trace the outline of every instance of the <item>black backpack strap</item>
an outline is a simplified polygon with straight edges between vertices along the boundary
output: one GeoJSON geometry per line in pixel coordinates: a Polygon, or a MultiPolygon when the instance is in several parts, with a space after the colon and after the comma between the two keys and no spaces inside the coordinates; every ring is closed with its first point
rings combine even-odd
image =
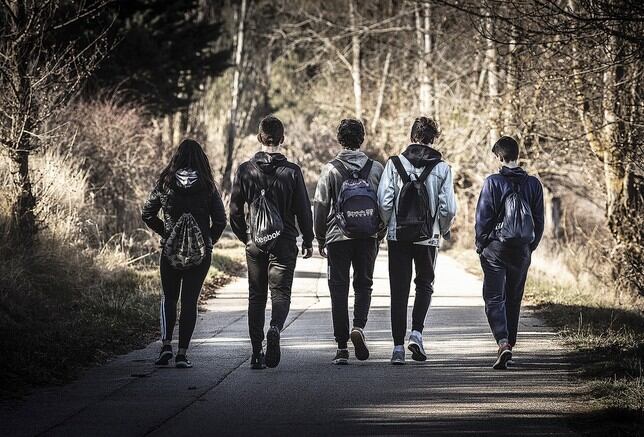
{"type": "Polygon", "coordinates": [[[281,171],[284,167],[282,166],[277,167],[277,168],[273,177],[265,189],[267,193],[273,186],[278,179],[279,175],[281,171]]]}
{"type": "Polygon", "coordinates": [[[368,159],[364,166],[362,168],[359,173],[359,177],[364,180],[368,181],[368,178],[370,173],[373,166],[373,161],[372,159],[368,159]]]}
{"type": "Polygon", "coordinates": [[[437,160],[432,160],[429,164],[425,166],[424,170],[418,178],[419,183],[424,183],[433,169],[441,162],[443,162],[439,159],[435,159],[437,160]]]}
{"type": "Polygon", "coordinates": [[[399,157],[397,156],[392,156],[390,159],[393,163],[403,182],[403,183],[407,183],[411,182],[411,179],[409,175],[405,169],[399,157]]]}
{"type": "Polygon", "coordinates": [[[336,170],[340,173],[344,181],[345,180],[351,178],[351,174],[345,166],[339,160],[335,159],[334,159],[329,162],[331,163],[336,170]]]}
{"type": "Polygon", "coordinates": [[[261,192],[262,188],[265,192],[269,191],[277,180],[280,172],[284,167],[282,166],[278,166],[273,176],[267,184],[263,184],[264,174],[255,163],[252,163],[257,172],[258,176],[257,181],[261,192]]]}

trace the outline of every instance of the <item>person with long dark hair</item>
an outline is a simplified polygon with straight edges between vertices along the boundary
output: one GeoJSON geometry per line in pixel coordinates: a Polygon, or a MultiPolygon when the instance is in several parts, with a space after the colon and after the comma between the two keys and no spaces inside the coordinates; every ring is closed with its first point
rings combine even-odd
{"type": "Polygon", "coordinates": [[[178,301],[181,297],[181,312],[179,320],[179,341],[175,364],[177,368],[191,368],[192,364],[186,354],[196,323],[198,298],[210,265],[213,245],[218,241],[226,225],[225,208],[215,185],[209,161],[200,144],[193,140],[187,139],[181,143],[166,167],[161,173],[142,211],[142,218],[146,225],[160,236],[162,252],[160,262],[162,293],[160,314],[162,346],[156,365],[164,366],[169,364],[173,356],[171,343],[176,319],[178,301]],[[162,208],[163,221],[157,216],[162,208]]]}

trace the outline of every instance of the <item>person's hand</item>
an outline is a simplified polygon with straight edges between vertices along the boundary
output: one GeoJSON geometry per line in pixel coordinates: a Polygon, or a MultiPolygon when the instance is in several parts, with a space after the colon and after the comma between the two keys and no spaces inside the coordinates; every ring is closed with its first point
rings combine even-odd
{"type": "Polygon", "coordinates": [[[324,258],[328,257],[326,252],[325,247],[321,246],[319,248],[319,254],[324,258]]]}
{"type": "Polygon", "coordinates": [[[303,243],[302,248],[302,254],[304,259],[306,259],[312,257],[313,253],[313,248],[311,247],[305,247],[303,243]]]}

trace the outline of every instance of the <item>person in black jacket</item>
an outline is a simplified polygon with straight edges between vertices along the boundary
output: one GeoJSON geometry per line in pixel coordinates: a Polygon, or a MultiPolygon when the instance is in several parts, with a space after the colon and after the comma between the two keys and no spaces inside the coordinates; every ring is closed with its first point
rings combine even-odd
{"type": "Polygon", "coordinates": [[[160,261],[160,270],[162,289],[162,295],[160,315],[161,324],[162,346],[156,365],[168,365],[173,355],[171,344],[176,317],[179,295],[181,298],[181,306],[178,353],[175,358],[175,365],[179,368],[189,368],[193,365],[185,356],[196,322],[198,300],[202,286],[210,266],[212,248],[221,236],[226,224],[225,210],[220,196],[215,185],[208,159],[201,146],[194,140],[186,139],[179,146],[168,165],[163,171],[143,208],[142,218],[146,225],[161,237],[162,254],[160,261]],[[194,265],[184,269],[177,268],[172,263],[174,258],[170,252],[168,241],[176,226],[180,228],[182,220],[190,215],[190,223],[196,223],[198,229],[192,228],[188,233],[198,252],[203,254],[194,265]],[[158,212],[163,209],[163,221],[158,216],[158,212]]]}
{"type": "Polygon", "coordinates": [[[241,164],[237,171],[231,192],[230,209],[230,221],[233,232],[246,246],[246,255],[248,268],[249,296],[248,322],[253,354],[251,361],[251,368],[277,367],[280,360],[280,334],[289,311],[292,285],[298,251],[296,240],[301,230],[303,237],[302,252],[305,258],[312,257],[313,223],[310,202],[300,167],[290,162],[279,151],[284,139],[284,128],[282,122],[274,116],[268,116],[261,121],[257,137],[263,148],[248,161],[241,164]],[[244,207],[249,208],[260,192],[270,186],[265,195],[275,205],[283,223],[283,229],[272,248],[266,252],[259,249],[251,240],[250,218],[244,207]],[[270,327],[266,335],[267,347],[265,356],[263,350],[265,311],[269,287],[271,292],[272,312],[270,327]]]}
{"type": "Polygon", "coordinates": [[[498,347],[497,359],[493,365],[494,369],[505,369],[512,358],[512,349],[516,343],[521,302],[532,252],[537,248],[543,234],[544,224],[544,206],[542,185],[536,177],[530,176],[518,165],[519,145],[513,138],[505,136],[496,142],[492,150],[502,163],[502,167],[499,172],[486,178],[477,204],[475,229],[476,237],[476,248],[484,274],[483,293],[487,318],[498,347]],[[529,206],[534,224],[534,238],[531,243],[516,245],[500,241],[497,233],[504,209],[504,199],[514,188],[529,206]]]}

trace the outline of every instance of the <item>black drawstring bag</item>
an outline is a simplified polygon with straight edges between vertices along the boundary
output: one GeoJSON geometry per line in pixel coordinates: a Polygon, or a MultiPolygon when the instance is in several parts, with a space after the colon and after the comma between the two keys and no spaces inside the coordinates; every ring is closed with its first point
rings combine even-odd
{"type": "Polygon", "coordinates": [[[501,242],[514,246],[529,244],[533,242],[535,237],[534,222],[530,206],[520,194],[520,184],[512,184],[512,189],[502,202],[503,208],[500,212],[497,218],[496,235],[501,242]]]}
{"type": "Polygon", "coordinates": [[[283,230],[283,221],[275,203],[267,196],[278,177],[281,167],[277,169],[273,178],[265,188],[261,188],[259,195],[253,201],[250,206],[251,238],[256,247],[265,252],[270,251],[276,243],[283,230]]]}

